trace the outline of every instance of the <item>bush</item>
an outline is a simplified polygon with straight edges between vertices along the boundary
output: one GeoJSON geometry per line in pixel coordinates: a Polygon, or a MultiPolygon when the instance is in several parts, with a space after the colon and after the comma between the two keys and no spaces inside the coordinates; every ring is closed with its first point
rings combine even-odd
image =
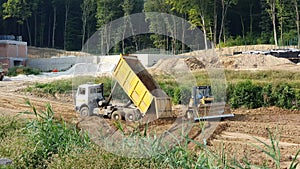
{"type": "Polygon", "coordinates": [[[37,120],[34,120],[28,123],[25,129],[26,135],[28,139],[28,143],[27,143],[29,147],[36,147],[32,150],[27,151],[22,154],[21,159],[25,164],[26,168],[47,168],[47,164],[51,159],[52,156],[57,156],[61,157],[66,154],[72,151],[83,149],[89,146],[90,142],[88,136],[78,131],[75,126],[67,126],[66,122],[60,121],[54,119],[54,113],[50,104],[46,104],[46,109],[43,111],[39,111],[27,100],[28,105],[32,108],[32,112],[37,118],[37,120]]]}
{"type": "Polygon", "coordinates": [[[287,109],[300,109],[300,90],[293,89],[289,84],[283,84],[276,86],[271,85],[273,84],[261,85],[254,84],[249,80],[246,81],[237,83],[236,85],[230,84],[227,87],[227,97],[229,100],[229,102],[233,108],[238,108],[244,106],[248,108],[257,108],[263,106],[267,107],[270,106],[275,106],[287,109]]]}
{"type": "Polygon", "coordinates": [[[53,95],[56,93],[61,93],[59,94],[70,92],[72,89],[72,82],[69,80],[58,80],[60,81],[56,81],[48,83],[37,83],[33,86],[35,87],[28,87],[27,90],[28,91],[32,90],[32,88],[39,89],[44,93],[50,94],[53,95]]]}
{"type": "Polygon", "coordinates": [[[246,81],[237,83],[237,84],[230,99],[230,103],[233,108],[236,108],[244,106],[251,109],[253,108],[257,108],[262,106],[262,87],[253,84],[252,81],[248,80],[246,81]]]}
{"type": "Polygon", "coordinates": [[[189,101],[191,94],[191,89],[190,89],[187,87],[177,87],[174,89],[174,93],[172,99],[173,97],[173,103],[176,104],[188,104],[189,102],[189,101]]]}
{"type": "Polygon", "coordinates": [[[273,93],[276,100],[275,103],[276,106],[288,109],[295,108],[296,102],[296,97],[295,93],[290,86],[286,84],[283,84],[276,88],[275,88],[273,93]]]}
{"type": "Polygon", "coordinates": [[[20,74],[31,75],[38,75],[40,74],[40,70],[28,67],[18,66],[17,67],[13,67],[8,69],[8,76],[16,76],[20,74]]]}

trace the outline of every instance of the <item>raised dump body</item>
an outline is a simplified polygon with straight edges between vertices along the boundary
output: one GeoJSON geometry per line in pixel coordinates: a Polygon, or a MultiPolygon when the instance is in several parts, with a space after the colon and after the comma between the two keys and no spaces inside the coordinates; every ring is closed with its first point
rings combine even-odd
{"type": "Polygon", "coordinates": [[[157,118],[166,117],[172,117],[172,111],[171,100],[161,89],[158,84],[157,84],[149,73],[137,58],[136,56],[121,56],[119,61],[113,72],[115,78],[134,104],[140,111],[143,115],[155,111],[157,118]]]}

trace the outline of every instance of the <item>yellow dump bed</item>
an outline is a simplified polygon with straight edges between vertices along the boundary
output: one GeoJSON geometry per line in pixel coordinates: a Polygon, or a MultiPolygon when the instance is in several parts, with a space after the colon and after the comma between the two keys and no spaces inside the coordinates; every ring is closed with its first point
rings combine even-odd
{"type": "Polygon", "coordinates": [[[161,117],[167,117],[171,116],[172,112],[171,107],[171,100],[167,95],[163,93],[159,86],[141,63],[136,56],[121,56],[119,61],[113,72],[115,78],[134,104],[140,111],[143,114],[147,113],[148,110],[150,110],[151,105],[154,105],[155,110],[154,110],[158,118],[161,117]]]}

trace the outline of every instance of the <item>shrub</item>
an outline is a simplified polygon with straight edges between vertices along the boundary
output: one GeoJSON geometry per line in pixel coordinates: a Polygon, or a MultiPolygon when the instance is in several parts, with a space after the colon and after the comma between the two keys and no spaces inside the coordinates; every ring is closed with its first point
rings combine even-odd
{"type": "Polygon", "coordinates": [[[28,67],[18,66],[17,67],[13,67],[8,69],[8,76],[16,76],[20,74],[31,75],[38,75],[40,74],[40,70],[28,67]]]}
{"type": "Polygon", "coordinates": [[[80,149],[86,148],[90,144],[88,136],[84,134],[77,130],[75,126],[67,126],[66,122],[60,121],[54,119],[54,113],[50,104],[47,104],[44,111],[38,111],[28,100],[27,103],[32,109],[32,113],[37,117],[37,120],[30,121],[25,129],[26,135],[28,139],[28,143],[27,143],[29,147],[35,147],[35,149],[24,152],[21,157],[22,161],[25,162],[25,166],[31,168],[47,168],[47,164],[51,159],[52,156],[57,156],[57,155],[61,157],[67,153],[80,149]]]}
{"type": "Polygon", "coordinates": [[[233,108],[237,108],[243,106],[247,107],[248,108],[257,108],[262,106],[262,87],[253,84],[252,81],[248,80],[246,81],[237,83],[237,84],[230,99],[230,103],[233,108]]]}
{"type": "Polygon", "coordinates": [[[189,102],[190,97],[191,93],[191,89],[190,89],[187,87],[177,87],[174,89],[173,102],[175,104],[188,104],[189,102]]]}
{"type": "Polygon", "coordinates": [[[71,91],[72,89],[72,82],[69,80],[58,80],[60,81],[56,81],[48,83],[40,83],[36,82],[34,86],[30,86],[25,89],[28,93],[29,92],[33,91],[33,89],[37,89],[44,93],[50,94],[53,95],[56,93],[61,93],[59,94],[66,93],[67,93],[71,91]]]}
{"type": "Polygon", "coordinates": [[[296,105],[296,97],[295,93],[290,86],[286,84],[283,84],[278,87],[274,89],[274,96],[276,99],[275,104],[276,106],[288,109],[295,108],[294,106],[296,105]]]}

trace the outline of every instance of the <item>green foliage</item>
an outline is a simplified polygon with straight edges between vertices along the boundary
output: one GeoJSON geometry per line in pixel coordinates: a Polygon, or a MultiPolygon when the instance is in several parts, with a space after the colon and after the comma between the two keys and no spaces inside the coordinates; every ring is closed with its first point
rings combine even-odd
{"type": "Polygon", "coordinates": [[[17,0],[8,0],[8,1],[2,4],[3,9],[4,7],[3,13],[4,13],[3,17],[4,19],[11,18],[16,18],[19,23],[23,24],[24,20],[31,16],[31,14],[30,3],[25,2],[27,1],[17,0]]]}
{"type": "Polygon", "coordinates": [[[252,81],[248,80],[246,81],[242,81],[235,84],[229,84],[227,88],[227,98],[229,98],[229,102],[233,108],[236,108],[244,106],[248,108],[257,108],[263,106],[275,106],[287,109],[299,109],[299,90],[294,89],[288,84],[273,85],[271,84],[254,84],[252,81]]]}
{"type": "Polygon", "coordinates": [[[172,97],[173,99],[173,103],[176,104],[188,104],[189,102],[189,100],[191,96],[191,89],[187,87],[177,87],[174,89],[174,93],[172,97]]]}
{"type": "Polygon", "coordinates": [[[41,92],[53,95],[56,93],[61,93],[59,94],[66,93],[67,93],[71,91],[72,89],[72,81],[70,80],[57,80],[59,81],[55,81],[48,83],[38,83],[38,82],[32,87],[27,87],[26,91],[27,90],[29,92],[33,90],[33,89],[37,89],[43,91],[41,92]]]}
{"type": "Polygon", "coordinates": [[[255,138],[258,142],[262,144],[263,146],[252,145],[263,152],[272,159],[275,164],[276,168],[279,169],[281,168],[280,165],[281,154],[279,145],[279,141],[280,137],[279,137],[278,133],[274,134],[271,133],[270,129],[267,128],[268,132],[269,140],[270,138],[271,143],[270,145],[259,139],[255,138]]]}
{"type": "Polygon", "coordinates": [[[20,74],[31,75],[38,75],[40,74],[40,70],[28,67],[18,66],[10,68],[8,70],[8,76],[16,76],[20,74]]]}
{"type": "Polygon", "coordinates": [[[274,94],[275,99],[276,97],[275,105],[279,107],[290,109],[293,108],[296,102],[296,98],[295,93],[289,85],[283,84],[276,88],[275,87],[274,94]]]}
{"type": "Polygon", "coordinates": [[[262,88],[259,86],[253,84],[252,81],[248,80],[246,81],[237,83],[230,99],[230,103],[233,108],[237,108],[243,106],[247,107],[248,108],[257,108],[262,106],[262,96],[261,91],[262,93],[262,88]]]}
{"type": "Polygon", "coordinates": [[[22,120],[18,119],[15,117],[4,117],[0,116],[0,139],[4,139],[6,137],[10,135],[10,133],[15,131],[16,130],[20,129],[22,125],[22,120]]]}
{"type": "Polygon", "coordinates": [[[47,162],[51,160],[51,157],[57,155],[61,157],[70,152],[75,150],[75,151],[86,148],[90,145],[89,138],[84,134],[77,130],[75,126],[69,126],[63,121],[59,121],[54,119],[54,113],[50,104],[47,104],[44,111],[38,111],[28,100],[27,103],[32,109],[31,113],[36,116],[37,120],[33,120],[28,123],[25,129],[25,133],[28,139],[28,146],[32,147],[32,146],[36,147],[33,150],[27,151],[22,154],[21,159],[26,167],[35,168],[47,168],[47,162]]]}

